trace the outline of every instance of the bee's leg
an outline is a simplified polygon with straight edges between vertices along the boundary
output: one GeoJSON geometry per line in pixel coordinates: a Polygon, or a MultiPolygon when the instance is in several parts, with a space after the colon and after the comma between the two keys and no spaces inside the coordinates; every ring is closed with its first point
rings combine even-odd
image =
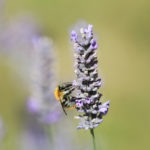
{"type": "Polygon", "coordinates": [[[62,102],[61,104],[62,108],[65,114],[66,116],[67,114],[64,108],[62,102]]]}

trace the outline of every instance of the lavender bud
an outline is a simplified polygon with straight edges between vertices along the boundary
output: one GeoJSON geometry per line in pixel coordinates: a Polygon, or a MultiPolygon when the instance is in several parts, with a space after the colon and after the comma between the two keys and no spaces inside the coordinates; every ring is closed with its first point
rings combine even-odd
{"type": "Polygon", "coordinates": [[[74,42],[78,41],[77,40],[77,33],[74,31],[72,31],[71,34],[71,40],[74,42]]]}
{"type": "Polygon", "coordinates": [[[80,100],[76,100],[76,107],[81,108],[83,106],[83,102],[80,100]]]}
{"type": "Polygon", "coordinates": [[[92,39],[90,43],[91,44],[90,47],[91,50],[96,50],[98,47],[97,43],[95,39],[92,39]]]}

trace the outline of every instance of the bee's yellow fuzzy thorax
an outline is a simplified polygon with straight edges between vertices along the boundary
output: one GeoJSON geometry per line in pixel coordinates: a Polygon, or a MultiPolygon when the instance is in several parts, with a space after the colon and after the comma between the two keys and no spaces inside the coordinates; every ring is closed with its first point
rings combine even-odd
{"type": "Polygon", "coordinates": [[[56,100],[60,101],[60,98],[61,94],[58,87],[56,87],[54,93],[56,100]]]}

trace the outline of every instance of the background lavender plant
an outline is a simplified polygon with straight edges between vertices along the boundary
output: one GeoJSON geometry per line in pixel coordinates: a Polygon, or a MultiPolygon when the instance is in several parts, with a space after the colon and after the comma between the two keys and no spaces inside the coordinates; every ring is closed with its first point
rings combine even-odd
{"type": "Polygon", "coordinates": [[[43,122],[47,123],[51,123],[55,122],[59,119],[60,115],[60,113],[57,109],[58,106],[56,101],[55,100],[53,92],[53,90],[55,86],[54,70],[53,61],[54,57],[52,45],[52,41],[49,39],[45,37],[37,37],[33,39],[34,51],[33,55],[32,53],[31,76],[31,85],[30,83],[31,92],[28,103],[28,110],[31,112],[36,114],[38,119],[43,122]]]}
{"type": "Polygon", "coordinates": [[[72,31],[71,36],[71,40],[72,40],[74,44],[75,54],[75,67],[76,79],[74,84],[78,89],[77,94],[76,107],[78,111],[79,112],[83,114],[75,118],[80,119],[80,121],[79,126],[76,128],[81,129],[92,129],[96,127],[103,121],[102,117],[107,114],[109,106],[109,101],[108,101],[103,104],[100,101],[102,94],[98,92],[99,89],[101,85],[101,79],[98,75],[98,62],[96,54],[96,50],[98,47],[97,43],[93,36],[92,25],[88,25],[88,27],[86,28],[81,28],[80,31],[80,35],[78,34],[74,31],[72,31]]]}
{"type": "Polygon", "coordinates": [[[28,112],[27,115],[24,115],[25,118],[24,123],[25,130],[22,132],[21,137],[22,141],[21,142],[21,149],[23,150],[25,149],[25,145],[28,145],[28,149],[31,150],[38,150],[42,149],[44,150],[48,150],[49,148],[54,149],[54,145],[53,140],[54,137],[52,129],[54,123],[58,122],[61,116],[59,106],[54,98],[54,96],[53,92],[55,84],[54,71],[54,54],[53,49],[52,42],[49,38],[45,37],[35,37],[32,39],[33,43],[33,50],[31,54],[32,62],[30,68],[31,68],[30,73],[30,95],[27,101],[27,108],[28,112]]]}
{"type": "Polygon", "coordinates": [[[31,53],[33,53],[32,38],[35,36],[39,35],[40,29],[39,25],[31,15],[25,15],[18,17],[14,17],[14,18],[8,21],[8,20],[3,19],[0,28],[0,55],[6,59],[8,59],[8,64],[13,70],[21,81],[22,81],[25,86],[28,86],[29,77],[30,69],[30,65],[32,61],[32,57],[31,53]]]}

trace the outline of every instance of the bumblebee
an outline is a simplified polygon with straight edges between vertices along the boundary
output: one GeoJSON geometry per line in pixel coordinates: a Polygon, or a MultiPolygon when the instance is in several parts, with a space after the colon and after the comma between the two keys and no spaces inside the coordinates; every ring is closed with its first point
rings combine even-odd
{"type": "Polygon", "coordinates": [[[54,92],[54,93],[56,100],[58,100],[61,104],[63,110],[66,116],[67,114],[65,110],[66,109],[70,110],[75,108],[76,104],[75,106],[75,98],[76,97],[72,96],[72,92],[76,89],[75,88],[72,84],[72,82],[65,82],[67,83],[63,83],[57,86],[54,92]]]}

